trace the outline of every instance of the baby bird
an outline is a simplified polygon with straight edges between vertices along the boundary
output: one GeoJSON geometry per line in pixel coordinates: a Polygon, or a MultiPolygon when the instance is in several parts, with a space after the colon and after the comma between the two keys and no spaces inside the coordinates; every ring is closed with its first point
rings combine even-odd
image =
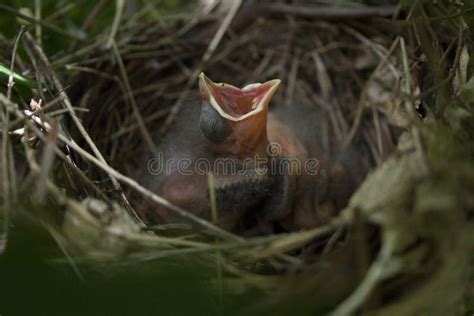
{"type": "MultiPolygon", "coordinates": [[[[272,80],[261,84],[257,83],[240,88],[224,83],[215,83],[202,73],[199,77],[199,94],[184,105],[161,143],[158,156],[148,158],[137,173],[137,178],[145,186],[172,203],[208,220],[211,216],[208,182],[208,174],[212,173],[214,177],[218,216],[218,225],[228,230],[244,232],[270,233],[278,231],[292,231],[322,225],[329,215],[345,206],[353,190],[363,179],[370,168],[370,164],[361,153],[353,148],[325,153],[322,149],[321,125],[323,117],[318,108],[295,103],[291,106],[278,106],[270,111],[269,104],[280,84],[281,80],[272,80]]],[[[180,219],[164,207],[154,204],[147,204],[140,208],[141,216],[149,223],[178,223],[180,219]]]]}

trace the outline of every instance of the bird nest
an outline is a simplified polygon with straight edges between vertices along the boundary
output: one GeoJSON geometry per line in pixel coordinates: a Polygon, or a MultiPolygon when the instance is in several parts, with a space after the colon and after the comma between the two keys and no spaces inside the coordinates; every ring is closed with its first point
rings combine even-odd
{"type": "MultiPolygon", "coordinates": [[[[31,107],[28,119],[12,100],[1,94],[0,102],[18,122],[26,122],[21,149],[24,172],[38,183],[34,200],[43,206],[46,195],[56,202],[38,215],[78,271],[101,270],[113,275],[141,267],[186,266],[200,272],[190,282],[205,283],[216,310],[285,315],[291,313],[344,315],[369,312],[377,315],[462,314],[473,308],[467,294],[472,271],[474,170],[472,164],[472,122],[473,86],[467,24],[462,18],[461,8],[453,4],[419,4],[403,8],[396,6],[340,8],[276,4],[256,4],[225,0],[221,6],[202,7],[194,13],[165,17],[154,23],[140,22],[137,15],[128,22],[114,25],[87,45],[77,46],[74,52],[48,58],[28,32],[22,36],[38,80],[51,94],[33,92],[44,104],[19,100],[31,107]],[[313,229],[243,238],[171,205],[133,179],[134,170],[146,151],[153,150],[197,87],[197,79],[202,70],[212,78],[239,86],[279,78],[283,83],[272,103],[290,107],[296,98],[322,109],[325,124],[322,129],[330,144],[350,144],[356,140],[366,147],[374,168],[353,195],[347,206],[313,229]],[[166,206],[183,218],[183,225],[144,225],[136,215],[137,200],[144,199],[166,206]],[[450,20],[439,16],[442,9],[455,17],[450,20]]],[[[151,271],[147,279],[159,278],[151,271]]]]}

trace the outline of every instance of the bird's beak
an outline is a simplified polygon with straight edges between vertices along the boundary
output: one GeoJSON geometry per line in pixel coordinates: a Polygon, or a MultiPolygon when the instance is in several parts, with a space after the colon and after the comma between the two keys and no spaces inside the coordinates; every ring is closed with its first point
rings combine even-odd
{"type": "Polygon", "coordinates": [[[281,82],[277,79],[262,83],[256,83],[246,86],[241,89],[231,85],[223,83],[215,83],[208,78],[203,72],[199,76],[199,84],[201,96],[203,100],[208,101],[212,108],[218,112],[221,117],[234,122],[239,122],[254,116],[267,109],[269,103],[271,99],[276,92],[281,82]]]}

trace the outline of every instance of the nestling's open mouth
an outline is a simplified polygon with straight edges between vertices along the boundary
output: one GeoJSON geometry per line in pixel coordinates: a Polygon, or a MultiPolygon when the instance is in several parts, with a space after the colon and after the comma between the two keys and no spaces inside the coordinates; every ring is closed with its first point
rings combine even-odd
{"type": "Polygon", "coordinates": [[[255,115],[264,110],[275,93],[281,81],[277,79],[262,83],[256,83],[246,86],[241,89],[231,85],[223,83],[215,83],[208,78],[204,73],[200,73],[199,80],[200,92],[203,99],[208,101],[211,106],[218,112],[220,116],[231,121],[238,122],[255,115]]]}

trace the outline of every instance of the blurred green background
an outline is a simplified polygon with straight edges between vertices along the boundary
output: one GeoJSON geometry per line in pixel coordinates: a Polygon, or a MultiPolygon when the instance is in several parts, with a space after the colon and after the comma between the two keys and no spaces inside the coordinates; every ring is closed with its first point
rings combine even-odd
{"type": "MultiPolygon", "coordinates": [[[[0,4],[0,34],[8,38],[14,38],[20,28],[20,14],[28,15],[34,18],[37,14],[36,7],[41,7],[40,14],[43,25],[42,29],[44,48],[48,54],[61,53],[62,49],[67,49],[71,44],[71,39],[87,41],[111,26],[114,16],[117,1],[111,0],[81,0],[77,1],[43,0],[3,0],[0,4]],[[89,16],[97,5],[102,7],[97,16],[93,21],[86,22],[89,16]],[[83,30],[84,23],[89,23],[86,34],[83,30]],[[57,28],[63,33],[52,31],[49,26],[57,28]]],[[[123,23],[127,23],[127,19],[139,12],[140,22],[155,21],[161,17],[179,12],[198,1],[192,0],[155,0],[151,1],[141,0],[125,0],[123,23]]]]}

